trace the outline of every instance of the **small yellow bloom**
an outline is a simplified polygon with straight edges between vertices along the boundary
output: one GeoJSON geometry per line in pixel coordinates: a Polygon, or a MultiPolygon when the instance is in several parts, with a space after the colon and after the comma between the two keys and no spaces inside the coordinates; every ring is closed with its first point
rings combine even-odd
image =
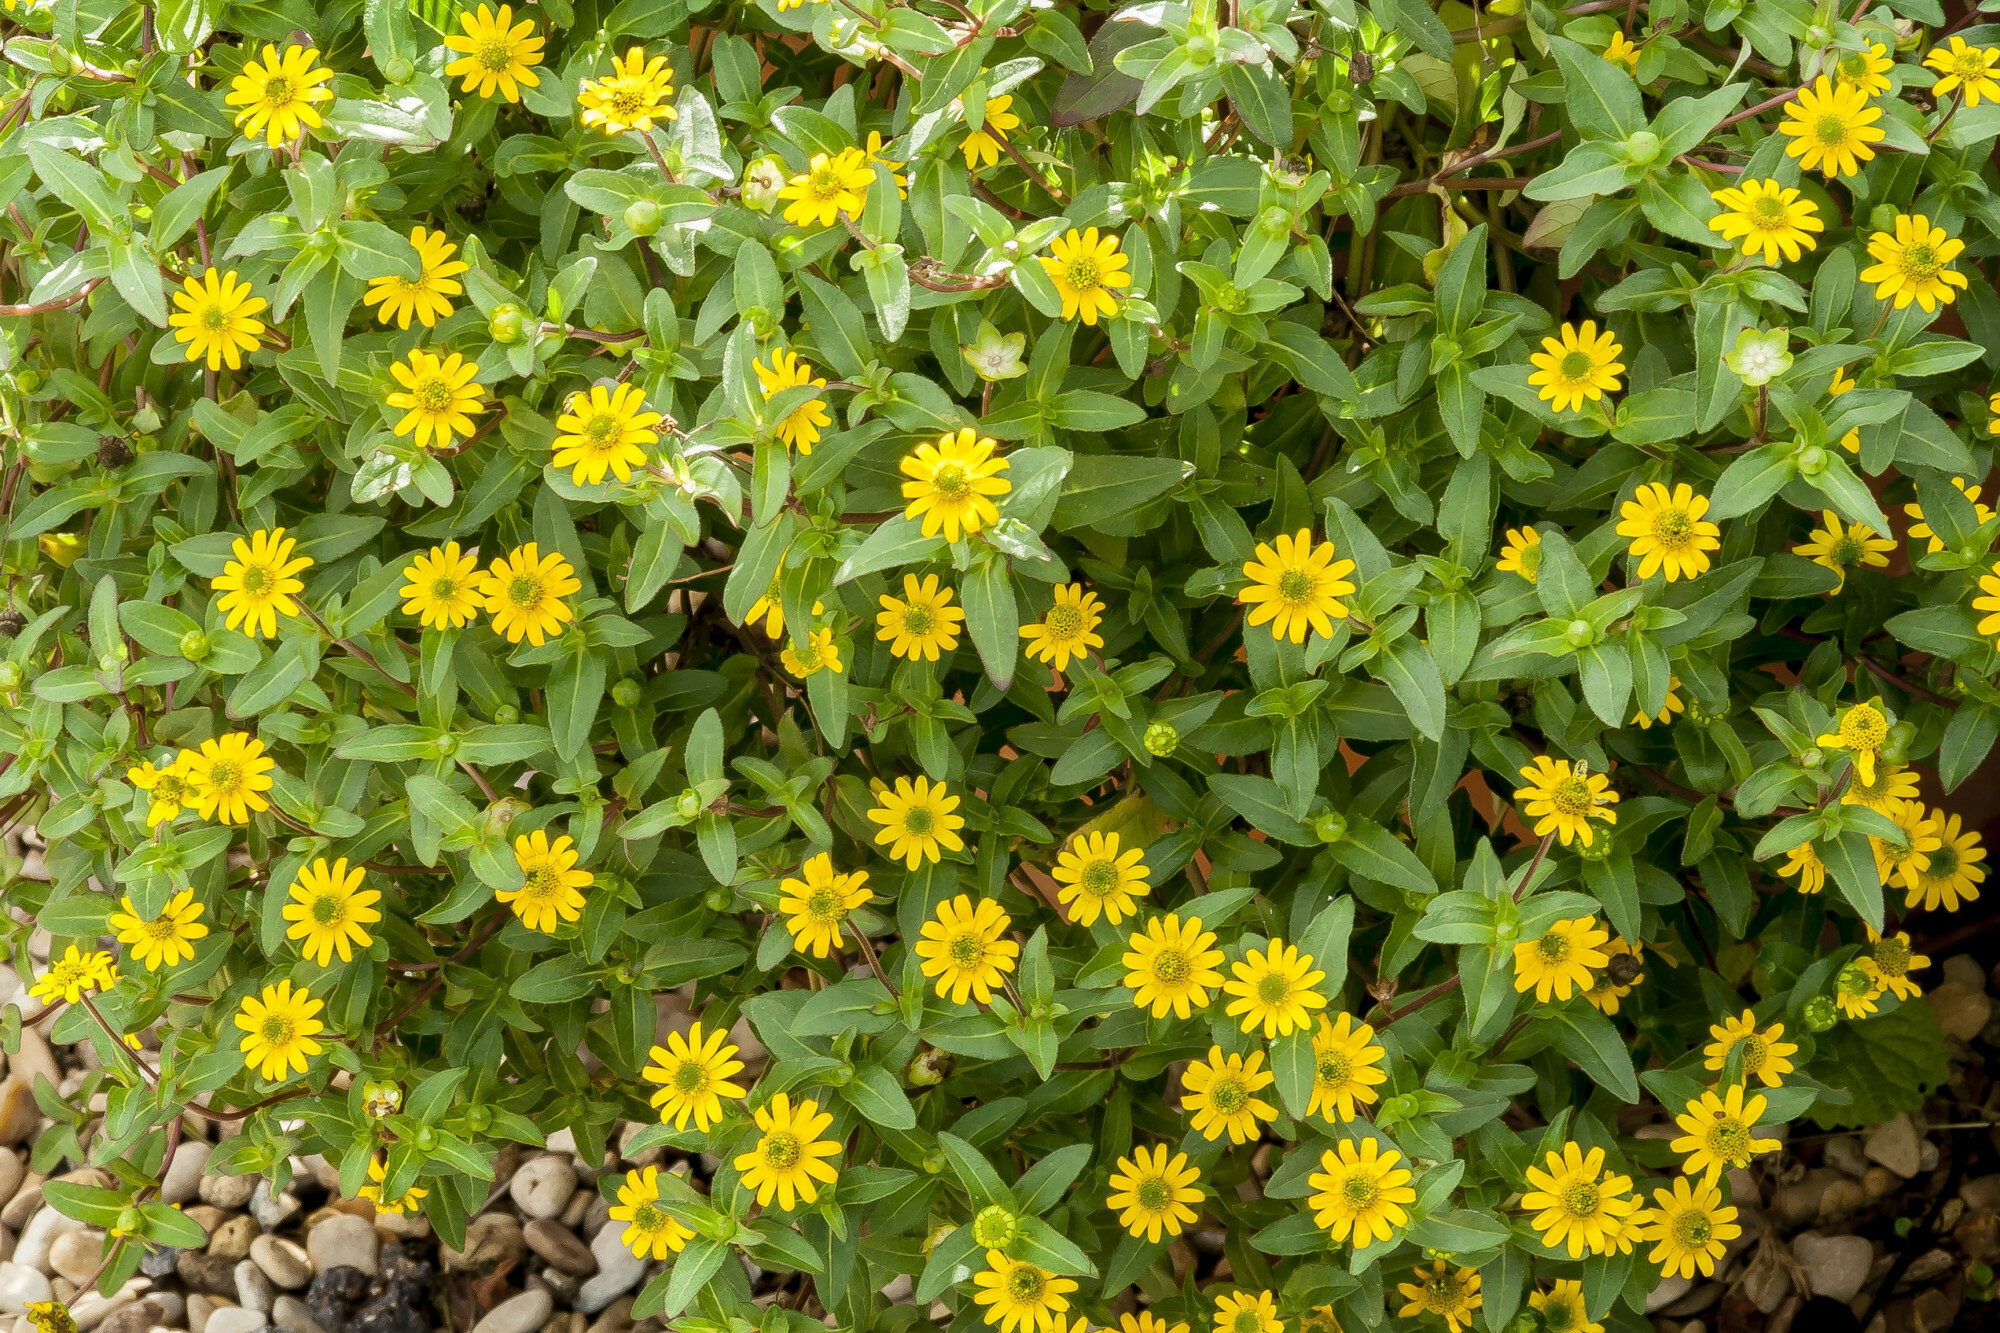
{"type": "Polygon", "coordinates": [[[1132,278],[1125,271],[1130,259],[1119,251],[1119,237],[1107,233],[1100,239],[1097,229],[1091,226],[1080,234],[1075,228],[1051,242],[1052,257],[1039,258],[1062,300],[1062,318],[1094,326],[1099,318],[1115,317],[1118,307],[1112,289],[1128,288],[1132,278]]]}
{"type": "Polygon", "coordinates": [[[1970,46],[1962,36],[1953,35],[1948,46],[1935,48],[1926,56],[1924,64],[1939,74],[1931,90],[1934,98],[1941,102],[1954,93],[1962,94],[1966,107],[1977,107],[1983,99],[1989,102],[2000,101],[2000,74],[1995,68],[2000,62],[2000,48],[1983,48],[1970,46]]]}
{"type": "Polygon", "coordinates": [[[1955,300],[1954,288],[1966,289],[1968,277],[1947,266],[1965,249],[1963,241],[1948,236],[1942,227],[1933,226],[1924,215],[1899,214],[1894,221],[1894,233],[1876,232],[1869,239],[1869,254],[1879,262],[1859,273],[1859,281],[1874,284],[1877,301],[1892,301],[1898,311],[1915,302],[1926,314],[1955,300]]]}
{"type": "Polygon", "coordinates": [[[1778,131],[1794,140],[1786,149],[1788,155],[1799,159],[1802,170],[1821,170],[1829,179],[1860,174],[1861,166],[1876,154],[1870,145],[1882,140],[1886,133],[1875,124],[1884,112],[1868,103],[1868,95],[1859,87],[1844,83],[1837,88],[1829,77],[1821,75],[1810,88],[1801,89],[1796,99],[1787,105],[1778,131]]]}
{"type": "Polygon", "coordinates": [[[445,67],[446,78],[463,78],[461,92],[490,98],[497,89],[506,102],[519,103],[519,87],[537,88],[541,80],[532,67],[542,64],[544,39],[537,35],[535,22],[527,18],[514,25],[511,5],[502,4],[496,16],[484,2],[475,13],[463,10],[459,16],[463,34],[445,36],[444,45],[462,56],[445,67]]]}
{"type": "Polygon", "coordinates": [[[1551,402],[1553,410],[1560,413],[1581,407],[1586,400],[1593,402],[1620,388],[1618,376],[1626,367],[1617,360],[1623,349],[1608,329],[1599,335],[1595,321],[1585,320],[1580,327],[1564,322],[1559,337],[1544,337],[1541,351],[1530,354],[1530,362],[1536,369],[1528,378],[1528,385],[1537,388],[1540,400],[1551,402]]]}
{"type": "Polygon", "coordinates": [[[647,57],[643,45],[632,45],[624,57],[612,57],[613,73],[605,78],[584,81],[579,92],[580,121],[586,128],[598,128],[611,135],[633,130],[648,134],[656,121],[671,122],[679,115],[673,105],[673,72],[667,56],[647,57]]]}
{"type": "Polygon", "coordinates": [[[253,57],[233,80],[224,102],[240,109],[234,121],[253,140],[263,133],[270,149],[300,137],[306,128],[319,129],[324,122],[318,106],[334,97],[331,89],[321,86],[334,77],[333,70],[315,64],[319,50],[290,44],[281,55],[273,44],[265,43],[261,63],[253,57]]]}
{"type": "Polygon", "coordinates": [[[1021,125],[1020,118],[1008,110],[1013,100],[1009,94],[987,99],[982,119],[982,128],[969,134],[960,144],[967,170],[974,170],[976,165],[988,167],[997,165],[1002,146],[1007,141],[1008,133],[1021,125]]]}
{"type": "Polygon", "coordinates": [[[1895,550],[1895,541],[1877,536],[1871,528],[1859,523],[1844,527],[1838,515],[1831,509],[1822,512],[1822,526],[1811,531],[1808,541],[1793,547],[1794,553],[1836,573],[1840,580],[1835,592],[1843,590],[1848,571],[1860,568],[1882,568],[1888,565],[1888,555],[1895,550]]]}

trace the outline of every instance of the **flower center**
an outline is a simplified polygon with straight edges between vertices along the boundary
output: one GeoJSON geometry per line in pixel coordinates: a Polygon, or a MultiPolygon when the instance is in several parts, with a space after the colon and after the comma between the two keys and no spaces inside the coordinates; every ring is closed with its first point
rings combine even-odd
{"type": "Polygon", "coordinates": [[[806,915],[819,922],[826,923],[836,922],[844,918],[845,913],[837,896],[829,889],[819,889],[813,893],[806,903],[806,915]]]}
{"type": "Polygon", "coordinates": [[[430,587],[430,595],[433,600],[443,602],[449,601],[455,598],[458,592],[458,585],[455,579],[443,575],[432,580],[430,587]]]}
{"type": "Polygon", "coordinates": [[[1290,982],[1280,974],[1270,973],[1261,978],[1258,983],[1257,991],[1259,999],[1268,1004],[1274,1005],[1282,1003],[1290,998],[1290,982]]]}
{"type": "Polygon", "coordinates": [[[200,316],[202,327],[212,334],[222,332],[228,328],[230,321],[229,311],[217,304],[211,304],[203,309],[200,316]]]}
{"type": "Polygon", "coordinates": [[[180,805],[187,792],[186,784],[179,778],[163,774],[151,790],[155,803],[180,805]]]}
{"type": "Polygon", "coordinates": [[[1537,941],[1537,953],[1542,960],[1549,963],[1563,962],[1569,955],[1569,940],[1564,936],[1551,931],[1537,941]]]}
{"type": "Polygon", "coordinates": [[[612,90],[610,101],[616,117],[622,121],[628,121],[647,108],[649,101],[641,89],[622,83],[612,90]]]}
{"type": "Polygon", "coordinates": [[[913,637],[926,637],[933,632],[935,619],[930,610],[924,607],[912,606],[905,609],[903,617],[903,627],[906,634],[913,637]]]}
{"type": "Polygon", "coordinates": [[[452,406],[454,396],[452,386],[441,377],[432,377],[419,382],[412,392],[412,396],[418,408],[426,413],[437,414],[444,413],[452,406]]]}
{"type": "Polygon", "coordinates": [[[1173,1201],[1168,1186],[1163,1179],[1156,1177],[1141,1181],[1134,1192],[1135,1198],[1141,1208],[1150,1212],[1160,1212],[1166,1210],[1173,1201]]]}
{"type": "Polygon", "coordinates": [[[1753,1034],[1743,1037],[1739,1044],[1742,1054],[1742,1068],[1746,1074],[1752,1074],[1764,1067],[1768,1054],[1767,1044],[1761,1036],[1753,1034]]]}
{"type": "Polygon", "coordinates": [[[920,837],[928,836],[933,833],[935,824],[933,813],[930,809],[920,806],[912,806],[905,811],[903,822],[905,830],[910,835],[920,837]]]}
{"type": "Polygon", "coordinates": [[[1037,1305],[1043,1302],[1046,1291],[1046,1278],[1040,1269],[1032,1265],[1022,1264],[1010,1270],[1007,1283],[1008,1294],[1018,1303],[1037,1305]]]}
{"type": "Polygon", "coordinates": [[[1209,1092],[1210,1103],[1218,1111],[1226,1115],[1234,1115],[1241,1112],[1249,1100],[1248,1091],[1240,1080],[1234,1077],[1225,1077],[1212,1082],[1209,1092]]]}
{"type": "Polygon", "coordinates": [[[792,1168],[801,1160],[802,1146],[797,1136],[789,1132],[779,1131],[766,1135],[763,1142],[763,1155],[767,1164],[776,1169],[785,1170],[792,1168]]]}
{"type": "Polygon", "coordinates": [[[1367,1208],[1376,1200],[1378,1188],[1374,1181],[1360,1174],[1351,1174],[1344,1181],[1341,1187],[1342,1198],[1352,1208],[1358,1210],[1367,1208]]]}
{"type": "Polygon", "coordinates": [[[1079,607],[1069,603],[1058,603],[1050,609],[1045,619],[1045,627],[1050,637],[1066,641],[1078,638],[1082,632],[1083,616],[1079,607]]]}
{"type": "Polygon", "coordinates": [[[292,101],[294,96],[290,79],[283,76],[268,78],[265,85],[265,100],[271,107],[281,107],[292,101]]]}
{"type": "Polygon", "coordinates": [[[541,600],[543,591],[540,581],[532,575],[518,574],[508,581],[506,592],[508,599],[515,607],[526,610],[537,606],[541,600]]]}
{"type": "Polygon", "coordinates": [[[1952,61],[1952,73],[1964,80],[1976,79],[1987,71],[1987,63],[1983,52],[1975,49],[1969,49],[1952,61]]]}
{"type": "Polygon", "coordinates": [[[1663,509],[1655,514],[1653,526],[1655,538],[1663,545],[1676,548],[1687,545],[1693,535],[1693,521],[1684,509],[1663,509]]]}
{"type": "Polygon", "coordinates": [[[1868,71],[1868,62],[1865,54],[1856,52],[1846,55],[1839,59],[1836,65],[1837,75],[1841,81],[1857,83],[1866,78],[1868,71]]]}
{"type": "Polygon", "coordinates": [[[1110,860],[1099,860],[1086,863],[1079,878],[1079,887],[1090,897],[1101,898],[1112,894],[1118,887],[1118,878],[1115,866],[1110,860]]]}
{"type": "Polygon", "coordinates": [[[1709,1243],[1713,1233],[1713,1227],[1709,1218],[1700,1212],[1687,1212],[1676,1219],[1674,1227],[1676,1238],[1686,1245],[1697,1248],[1704,1247],[1709,1243]]]}
{"type": "Polygon", "coordinates": [[[610,414],[598,414],[592,416],[585,424],[583,433],[593,444],[602,445],[611,440],[619,433],[619,420],[610,414]]]}
{"type": "Polygon", "coordinates": [[[684,1094],[692,1094],[700,1091],[707,1085],[707,1072],[699,1063],[689,1060],[681,1062],[674,1072],[673,1079],[673,1088],[684,1094]]]}
{"type": "Polygon", "coordinates": [[[145,923],[142,927],[143,933],[152,941],[163,942],[176,938],[178,931],[177,923],[165,916],[145,923]]]}
{"type": "Polygon", "coordinates": [[[1345,1052],[1332,1051],[1321,1055],[1317,1061],[1316,1075],[1320,1083],[1332,1086],[1342,1085],[1349,1079],[1353,1064],[1345,1052]]]}
{"type": "Polygon", "coordinates": [[[1959,861],[1957,849],[1951,844],[1947,842],[1929,853],[1930,863],[1927,871],[1929,878],[1937,880],[1949,880],[1958,873],[1959,861]]]}
{"type": "Polygon", "coordinates": [[[227,794],[236,791],[243,781],[241,771],[236,764],[226,761],[217,761],[209,768],[206,780],[206,784],[211,792],[218,794],[227,794]]]}
{"type": "Polygon", "coordinates": [[[1552,1333],[1565,1333],[1573,1324],[1573,1312],[1567,1302],[1551,1300],[1541,1312],[1545,1329],[1552,1333]]]}
{"type": "Polygon", "coordinates": [[[953,938],[949,943],[949,953],[953,963],[961,969],[970,968],[982,961],[984,954],[984,946],[980,940],[970,934],[962,934],[953,938]]]}
{"type": "Polygon", "coordinates": [[[1573,775],[1549,789],[1549,798],[1559,814],[1572,818],[1580,818],[1594,811],[1595,802],[1588,783],[1583,777],[1573,775]]]}
{"type": "Polygon", "coordinates": [[[1924,278],[1932,276],[1942,267],[1942,263],[1933,247],[1925,243],[1917,243],[1906,247],[1902,252],[1901,263],[1906,273],[1913,277],[1924,278]]]}
{"type": "Polygon", "coordinates": [[[553,867],[546,865],[541,865],[527,871],[522,895],[537,901],[553,897],[558,891],[560,887],[559,877],[553,867]]]}
{"type": "Polygon", "coordinates": [[[1845,120],[1837,116],[1824,116],[1815,121],[1814,134],[1819,143],[1828,148],[1837,148],[1844,145],[1848,141],[1849,129],[1845,120]]]}
{"type": "Polygon", "coordinates": [[[961,502],[971,494],[970,478],[964,464],[956,461],[947,461],[939,465],[933,473],[932,488],[940,498],[948,502],[961,502]]]}
{"type": "Polygon", "coordinates": [[[1909,944],[1893,939],[1884,939],[1875,946],[1873,958],[1878,970],[1887,976],[1902,977],[1908,974],[1911,957],[1911,950],[1909,944]]]}
{"type": "Polygon", "coordinates": [[[280,1015],[269,1015],[264,1020],[260,1029],[260,1034],[266,1044],[273,1046],[287,1046],[294,1040],[294,1029],[290,1018],[280,1015]]]}
{"type": "Polygon", "coordinates": [[[1091,291],[1101,286],[1102,271],[1096,259],[1079,255],[1071,259],[1064,269],[1064,276],[1069,286],[1080,292],[1091,291]]]}
{"type": "Polygon", "coordinates": [[[1156,980],[1170,986],[1178,986],[1187,982],[1192,972],[1190,960],[1184,953],[1175,949],[1163,949],[1155,955],[1152,964],[1152,971],[1156,980]]]}
{"type": "Polygon", "coordinates": [[[313,900],[311,907],[311,914],[315,923],[323,927],[340,923],[344,914],[340,902],[330,895],[321,895],[313,900]]]}
{"type": "Polygon", "coordinates": [[[808,673],[818,668],[822,662],[822,650],[816,642],[809,641],[806,647],[802,650],[795,652],[795,656],[798,661],[803,672],[808,673]]]}
{"type": "Polygon", "coordinates": [[[1576,1181],[1567,1186],[1562,1195],[1562,1206],[1572,1217],[1587,1218],[1594,1216],[1599,1211],[1601,1200],[1599,1187],[1592,1182],[1576,1181]]]}
{"type": "Polygon", "coordinates": [[[1566,380],[1575,382],[1586,380],[1594,369],[1594,360],[1588,353],[1579,350],[1566,353],[1559,363],[1560,374],[1566,380]]]}
{"type": "Polygon", "coordinates": [[[1246,1309],[1237,1311],[1231,1324],[1231,1333],[1261,1333],[1262,1323],[1260,1316],[1253,1310],[1246,1309]]]}
{"type": "Polygon", "coordinates": [[[844,192],[844,185],[839,175],[829,166],[824,166],[810,174],[808,186],[812,198],[818,201],[831,201],[844,192]]]}
{"type": "Polygon", "coordinates": [[[504,71],[510,68],[513,62],[513,44],[503,36],[496,35],[481,43],[477,50],[476,57],[480,64],[487,69],[496,72],[504,71]]]}
{"type": "Polygon", "coordinates": [[[636,1206],[631,1226],[636,1230],[648,1233],[663,1229],[665,1217],[652,1203],[642,1203],[636,1206]]]}
{"type": "Polygon", "coordinates": [[[1762,196],[1752,205],[1751,219],[1765,229],[1777,229],[1784,226],[1786,210],[1781,200],[1774,196],[1762,196]]]}
{"type": "Polygon", "coordinates": [[[1711,1152],[1728,1160],[1737,1160],[1748,1155],[1750,1136],[1749,1128],[1739,1119],[1725,1118],[1717,1121],[1710,1129],[1707,1138],[1707,1145],[1711,1152]]]}
{"type": "Polygon", "coordinates": [[[1864,552],[1861,543],[1850,536],[1843,536],[1834,546],[1831,555],[1834,562],[1844,567],[1852,567],[1858,565],[1863,558],[1864,552]]]}
{"type": "Polygon", "coordinates": [[[1315,580],[1308,570],[1302,567],[1293,567],[1282,571],[1277,584],[1277,589],[1280,599],[1291,604],[1302,604],[1312,599],[1315,591],[1315,580]]]}
{"type": "Polygon", "coordinates": [[[1849,749],[1874,749],[1886,738],[1887,724],[1880,712],[1868,705],[1862,705],[1850,710],[1841,723],[1840,734],[1843,746],[1849,749]]]}

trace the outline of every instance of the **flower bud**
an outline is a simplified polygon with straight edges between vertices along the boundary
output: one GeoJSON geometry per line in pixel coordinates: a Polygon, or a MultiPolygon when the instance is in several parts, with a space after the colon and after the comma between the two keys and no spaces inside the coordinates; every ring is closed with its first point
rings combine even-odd
{"type": "Polygon", "coordinates": [[[1336,811],[1328,810],[1314,820],[1314,832],[1321,842],[1327,844],[1337,843],[1345,838],[1348,832],[1349,825],[1344,815],[1336,811]]]}
{"type": "Polygon", "coordinates": [[[742,202],[753,211],[770,214],[778,203],[778,193],[786,185],[786,176],[781,162],[777,158],[766,156],[747,165],[743,176],[741,187],[742,202]]]}
{"type": "Polygon", "coordinates": [[[1177,728],[1165,722],[1154,722],[1149,725],[1143,735],[1143,744],[1148,753],[1159,758],[1167,758],[1174,754],[1180,744],[1180,734],[1177,728]]]}
{"type": "Polygon", "coordinates": [[[504,304],[495,308],[489,316],[488,333],[496,343],[511,345],[522,339],[524,328],[524,317],[521,308],[512,304],[504,304]]]}
{"type": "Polygon", "coordinates": [[[416,71],[413,62],[407,58],[398,56],[390,58],[382,67],[384,78],[389,84],[401,86],[410,83],[416,71]]]}
{"type": "Polygon", "coordinates": [[[912,1087],[928,1087],[937,1085],[950,1075],[954,1067],[954,1060],[949,1053],[926,1046],[910,1061],[906,1072],[907,1080],[912,1087]]]}
{"type": "Polygon", "coordinates": [[[626,207],[623,216],[624,224],[637,235],[649,237],[657,233],[661,225],[661,210],[657,203],[649,199],[638,199],[626,207]]]}
{"type": "Polygon", "coordinates": [[[635,708],[643,699],[644,685],[636,679],[627,677],[618,681],[611,690],[611,697],[614,704],[623,709],[635,708]]]}
{"type": "Polygon", "coordinates": [[[1580,618],[1570,621],[1564,632],[1564,640],[1570,647],[1579,649],[1590,646],[1597,640],[1597,630],[1590,621],[1580,618]]]}
{"type": "Polygon", "coordinates": [[[1590,835],[1587,842],[1580,837],[1575,845],[1578,856],[1584,861],[1604,861],[1610,857],[1614,849],[1614,839],[1611,830],[1603,828],[1586,829],[1586,833],[1590,835]]]}
{"type": "Polygon", "coordinates": [[[1837,1020],[1837,1006],[1832,998],[1824,995],[1815,995],[1807,1000],[1803,1012],[1804,1023],[1808,1030],[1815,1033],[1823,1033],[1833,1027],[1837,1020]]]}
{"type": "Polygon", "coordinates": [[[1640,130],[1629,136],[1625,142],[1626,160],[1634,165],[1643,166],[1650,165],[1658,159],[1663,148],[1660,137],[1652,131],[1640,130]]]}
{"type": "Polygon", "coordinates": [[[1000,1205],[989,1205],[981,1210],[974,1218],[972,1225],[975,1242],[982,1249],[1004,1250],[1018,1234],[1018,1220],[1014,1214],[1000,1205]]]}
{"type": "Polygon", "coordinates": [[[510,704],[503,704],[494,711],[494,723],[501,725],[510,725],[517,724],[520,720],[521,715],[518,707],[510,704]]]}

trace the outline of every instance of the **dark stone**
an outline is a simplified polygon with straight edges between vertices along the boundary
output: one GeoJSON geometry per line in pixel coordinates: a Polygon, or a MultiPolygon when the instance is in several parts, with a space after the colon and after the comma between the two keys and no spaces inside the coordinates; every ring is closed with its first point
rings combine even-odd
{"type": "Polygon", "coordinates": [[[148,1248],[140,1262],[140,1272],[149,1278],[158,1279],[168,1276],[176,1271],[178,1256],[184,1251],[168,1247],[148,1248]]]}
{"type": "Polygon", "coordinates": [[[317,1275],[311,1284],[306,1299],[309,1313],[326,1333],[345,1333],[353,1306],[365,1296],[370,1286],[369,1278],[358,1269],[348,1266],[336,1266],[317,1275]]]}
{"type": "Polygon", "coordinates": [[[386,1244],[380,1254],[380,1275],[372,1280],[353,1267],[335,1267],[318,1276],[307,1293],[307,1306],[313,1317],[327,1333],[429,1333],[440,1325],[430,1312],[429,1291],[433,1270],[429,1263],[408,1254],[401,1244],[386,1244]]]}
{"type": "Polygon", "coordinates": [[[99,1326],[100,1333],[145,1333],[153,1327],[162,1323],[166,1316],[166,1307],[161,1301],[149,1298],[123,1307],[111,1313],[99,1326]]]}
{"type": "Polygon", "coordinates": [[[233,1301],[238,1297],[234,1273],[235,1261],[193,1250],[184,1250],[179,1252],[175,1262],[175,1269],[184,1283],[193,1291],[205,1294],[223,1296],[233,1301]]]}

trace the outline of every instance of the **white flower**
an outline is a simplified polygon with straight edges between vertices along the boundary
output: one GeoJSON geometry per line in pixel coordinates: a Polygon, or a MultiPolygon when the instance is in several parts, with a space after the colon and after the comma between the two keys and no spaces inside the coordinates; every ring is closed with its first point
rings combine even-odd
{"type": "Polygon", "coordinates": [[[962,355],[978,376],[987,381],[1000,381],[1016,378],[1027,373],[1022,358],[1026,341],[1025,333],[1002,335],[990,322],[982,320],[975,343],[961,346],[962,355]]]}

